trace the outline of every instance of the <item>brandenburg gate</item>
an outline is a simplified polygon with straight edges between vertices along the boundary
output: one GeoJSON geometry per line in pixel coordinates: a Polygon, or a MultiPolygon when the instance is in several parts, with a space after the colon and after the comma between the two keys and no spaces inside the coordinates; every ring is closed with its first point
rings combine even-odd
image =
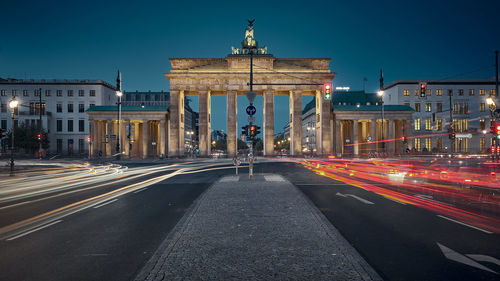
{"type": "Polygon", "coordinates": [[[201,156],[209,156],[211,149],[211,95],[227,95],[227,148],[228,156],[234,156],[237,152],[238,125],[237,120],[237,95],[244,95],[249,91],[250,75],[250,61],[253,60],[253,92],[263,96],[263,131],[264,155],[272,155],[274,151],[274,95],[287,95],[290,99],[290,155],[298,155],[302,154],[302,95],[314,95],[316,100],[316,145],[318,153],[324,154],[332,152],[333,144],[332,118],[331,101],[322,98],[322,85],[332,80],[335,74],[329,70],[330,58],[277,58],[267,53],[267,47],[259,48],[254,38],[253,21],[249,21],[249,25],[245,32],[245,37],[241,49],[232,47],[232,54],[224,58],[170,58],[171,70],[164,75],[170,82],[170,94],[168,144],[168,156],[184,156],[184,97],[188,95],[199,95],[199,148],[201,156]],[[250,54],[251,49],[256,50],[250,54]]]}

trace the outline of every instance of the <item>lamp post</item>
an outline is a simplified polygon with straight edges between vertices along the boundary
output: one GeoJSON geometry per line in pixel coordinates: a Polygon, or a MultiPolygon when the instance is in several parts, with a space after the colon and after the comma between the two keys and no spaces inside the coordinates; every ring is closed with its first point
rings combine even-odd
{"type": "Polygon", "coordinates": [[[12,124],[11,122],[12,127],[11,132],[11,145],[10,164],[10,176],[13,176],[14,174],[14,160],[13,156],[14,144],[14,131],[15,127],[14,124],[15,114],[15,110],[18,106],[19,103],[14,96],[10,102],[9,101],[9,106],[11,109],[11,116],[12,124]]]}
{"type": "MultiPolygon", "coordinates": [[[[491,126],[495,126],[496,124],[496,118],[494,113],[497,107],[496,104],[495,99],[491,95],[486,99],[486,103],[487,103],[489,107],[491,120],[490,123],[491,126]]],[[[494,149],[493,156],[491,157],[495,158],[493,159],[498,158],[498,143],[499,143],[493,130],[492,134],[493,140],[492,146],[494,149]]]]}
{"type": "Polygon", "coordinates": [[[119,89],[116,93],[116,94],[118,97],[118,138],[117,142],[116,151],[118,153],[117,158],[120,159],[121,153],[121,147],[120,149],[121,141],[121,110],[122,98],[123,94],[119,89]]]}
{"type": "Polygon", "coordinates": [[[384,91],[381,90],[377,92],[377,94],[380,98],[381,104],[381,113],[382,117],[381,128],[381,140],[382,152],[385,152],[384,132],[384,103],[383,99],[384,91]]]}
{"type": "Polygon", "coordinates": [[[188,135],[190,136],[190,148],[191,156],[192,158],[194,154],[193,153],[194,148],[193,145],[193,136],[194,132],[192,131],[188,131],[187,134],[188,135]]]}

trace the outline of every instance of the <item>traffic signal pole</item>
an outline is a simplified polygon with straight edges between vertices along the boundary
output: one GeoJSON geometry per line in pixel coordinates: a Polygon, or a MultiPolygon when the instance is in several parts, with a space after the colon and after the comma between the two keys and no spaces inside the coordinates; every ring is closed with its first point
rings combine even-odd
{"type": "MultiPolygon", "coordinates": [[[[253,152],[253,138],[250,138],[250,142],[249,161],[249,178],[252,179],[253,177],[253,162],[254,157],[253,152]]],[[[254,91],[253,90],[253,50],[250,50],[250,92],[254,91]]],[[[252,122],[249,122],[250,127],[251,129],[252,123],[252,122]]],[[[250,105],[252,105],[252,102],[250,102],[250,105]]]]}
{"type": "Polygon", "coordinates": [[[41,136],[40,140],[39,141],[39,158],[41,161],[42,157],[42,142],[43,138],[42,131],[42,90],[40,87],[39,92],[39,133],[41,136]]]}

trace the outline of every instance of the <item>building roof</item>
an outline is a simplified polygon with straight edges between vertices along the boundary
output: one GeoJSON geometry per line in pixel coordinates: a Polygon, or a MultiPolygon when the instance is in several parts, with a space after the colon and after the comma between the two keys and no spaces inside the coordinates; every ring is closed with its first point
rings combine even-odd
{"type": "MultiPolygon", "coordinates": [[[[334,105],[333,107],[333,111],[381,111],[381,105],[358,105],[360,106],[354,105],[334,105]]],[[[405,105],[384,105],[384,111],[414,111],[414,109],[409,106],[405,105]]]]}
{"type": "MultiPolygon", "coordinates": [[[[137,106],[122,106],[121,110],[124,111],[168,111],[168,107],[164,106],[143,106],[145,107],[137,106]]],[[[87,112],[108,111],[117,111],[118,107],[114,105],[106,105],[102,106],[93,106],[88,109],[87,112]]]]}
{"type": "Polygon", "coordinates": [[[357,105],[355,104],[365,105],[368,103],[372,104],[376,104],[380,100],[375,93],[367,93],[363,91],[334,91],[332,98],[332,105],[338,105],[339,103],[349,105],[357,105]]]}
{"type": "Polygon", "coordinates": [[[50,85],[102,85],[112,90],[116,90],[116,87],[109,83],[99,79],[95,80],[90,80],[86,79],[82,80],[76,79],[26,79],[8,78],[6,79],[0,78],[0,84],[19,85],[37,85],[41,84],[50,85]]]}
{"type": "Polygon", "coordinates": [[[302,113],[303,115],[307,113],[310,110],[314,108],[315,108],[315,97],[313,97],[311,101],[308,103],[306,105],[302,111],[302,113]]]}
{"type": "Polygon", "coordinates": [[[398,85],[407,85],[418,84],[424,82],[430,85],[495,85],[495,78],[494,76],[490,78],[461,79],[404,79],[396,80],[388,84],[384,88],[384,90],[391,88],[398,85]]]}

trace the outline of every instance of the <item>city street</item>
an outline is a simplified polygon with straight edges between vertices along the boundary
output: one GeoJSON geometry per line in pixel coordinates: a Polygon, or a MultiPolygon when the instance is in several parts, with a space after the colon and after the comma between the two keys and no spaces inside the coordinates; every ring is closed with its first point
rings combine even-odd
{"type": "MultiPolygon", "coordinates": [[[[85,163],[51,169],[27,177],[3,178],[0,190],[0,280],[133,280],[159,246],[197,198],[222,176],[234,174],[234,168],[229,160],[195,160],[174,163],[96,164],[85,163]]],[[[266,173],[279,174],[299,188],[345,238],[377,272],[384,280],[496,280],[500,271],[500,256],[498,179],[490,175],[498,169],[488,167],[489,174],[484,175],[483,166],[467,158],[473,172],[458,172],[463,178],[459,178],[452,166],[443,169],[444,164],[422,160],[412,162],[397,160],[372,161],[368,160],[314,160],[313,159],[259,159],[255,166],[256,175],[266,173]]],[[[244,162],[239,170],[241,177],[248,177],[248,170],[244,162]]]]}

